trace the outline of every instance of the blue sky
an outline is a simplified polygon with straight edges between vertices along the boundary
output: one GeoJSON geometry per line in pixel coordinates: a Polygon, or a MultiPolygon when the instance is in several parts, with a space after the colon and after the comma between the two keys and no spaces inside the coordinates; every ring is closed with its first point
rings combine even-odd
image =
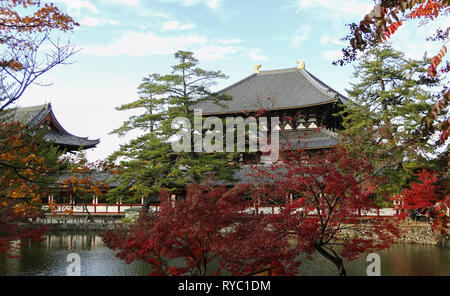
{"type": "MultiPolygon", "coordinates": [[[[291,68],[297,66],[296,60],[304,60],[309,71],[334,88],[344,94],[352,78],[353,65],[342,67],[335,67],[330,63],[340,57],[340,51],[345,45],[340,39],[348,33],[347,23],[359,22],[373,5],[373,0],[265,0],[56,0],[52,1],[81,24],[73,33],[65,34],[81,51],[72,58],[72,64],[58,67],[47,74],[40,82],[53,84],[45,87],[32,86],[21,99],[20,106],[29,106],[51,102],[58,119],[67,130],[75,135],[102,139],[97,148],[88,151],[88,156],[91,161],[104,158],[136,134],[123,138],[107,134],[117,127],[133,113],[115,111],[114,107],[131,101],[136,98],[136,89],[142,78],[152,73],[168,73],[175,62],[173,53],[180,49],[193,51],[204,69],[220,70],[230,77],[220,82],[213,90],[219,90],[252,74],[254,65],[263,64],[261,70],[291,68]]],[[[421,58],[427,50],[429,56],[437,53],[440,47],[438,43],[426,42],[425,38],[433,32],[434,24],[418,29],[418,23],[413,22],[401,27],[392,40],[394,46],[407,52],[411,58],[421,58]]],[[[450,26],[448,19],[439,19],[441,25],[450,26]]]]}

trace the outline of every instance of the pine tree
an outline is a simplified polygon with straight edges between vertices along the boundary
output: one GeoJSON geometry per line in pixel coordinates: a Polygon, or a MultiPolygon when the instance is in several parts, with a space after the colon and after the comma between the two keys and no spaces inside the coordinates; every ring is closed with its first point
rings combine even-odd
{"type": "Polygon", "coordinates": [[[171,143],[180,131],[181,127],[173,127],[172,123],[176,118],[183,117],[188,119],[192,128],[188,132],[193,133],[194,121],[194,112],[193,107],[200,102],[207,100],[220,104],[221,101],[229,99],[228,96],[211,92],[209,88],[215,84],[215,80],[227,78],[219,71],[208,71],[198,68],[199,61],[194,57],[192,52],[178,51],[175,56],[179,63],[172,67],[172,73],[166,75],[154,74],[144,78],[138,89],[139,99],[131,103],[120,106],[116,110],[146,110],[142,114],[130,117],[122,126],[111,133],[121,136],[125,135],[131,131],[139,131],[143,134],[124,145],[109,157],[110,161],[119,162],[121,167],[120,172],[116,178],[120,179],[120,186],[110,191],[110,200],[121,199],[128,202],[140,201],[142,197],[146,200],[144,208],[148,210],[149,202],[157,200],[159,192],[163,189],[167,189],[175,193],[182,193],[187,184],[193,181],[199,181],[206,175],[211,174],[218,180],[232,180],[233,171],[229,164],[230,159],[235,154],[214,153],[214,154],[187,152],[175,153],[172,149],[171,143]]]}
{"type": "Polygon", "coordinates": [[[396,51],[389,45],[385,45],[368,50],[362,57],[359,63],[355,68],[354,76],[357,80],[348,91],[350,99],[344,110],[344,138],[348,145],[367,154],[382,176],[389,176],[390,181],[382,188],[397,195],[413,177],[416,168],[426,165],[428,156],[435,149],[430,140],[430,135],[422,133],[424,123],[423,119],[427,113],[433,95],[424,89],[431,84],[436,85],[440,82],[436,79],[432,81],[427,77],[426,58],[420,61],[406,58],[403,53],[396,51]]]}

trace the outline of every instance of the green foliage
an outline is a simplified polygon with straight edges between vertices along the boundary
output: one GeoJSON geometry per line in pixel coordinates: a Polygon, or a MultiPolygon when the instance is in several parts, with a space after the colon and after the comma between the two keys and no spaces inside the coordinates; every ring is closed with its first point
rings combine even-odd
{"type": "Polygon", "coordinates": [[[200,180],[207,174],[213,174],[218,180],[232,180],[232,169],[228,164],[229,155],[222,153],[211,154],[190,152],[176,153],[172,151],[170,142],[180,130],[172,127],[172,122],[175,118],[184,117],[189,119],[193,128],[193,106],[206,100],[216,103],[231,98],[211,92],[209,88],[215,84],[215,80],[227,78],[219,71],[208,71],[198,68],[198,61],[191,52],[179,51],[175,54],[178,64],[172,66],[172,73],[166,75],[154,74],[144,78],[138,89],[139,99],[128,104],[120,106],[116,110],[146,110],[141,114],[132,116],[120,127],[111,133],[123,136],[132,131],[140,131],[142,134],[121,147],[109,157],[109,161],[119,162],[121,167],[120,172],[117,176],[121,183],[119,187],[109,191],[109,200],[121,199],[128,202],[138,201],[142,198],[155,201],[162,188],[175,192],[183,191],[187,183],[200,180]]]}
{"type": "Polygon", "coordinates": [[[414,177],[414,173],[418,168],[426,166],[429,161],[429,156],[435,153],[436,148],[430,140],[430,135],[423,133],[424,118],[433,99],[433,95],[425,89],[431,85],[438,85],[438,79],[431,81],[426,76],[427,70],[426,66],[428,62],[425,58],[420,61],[405,58],[404,54],[395,50],[389,45],[384,45],[369,50],[363,55],[355,69],[354,76],[357,80],[348,91],[350,100],[341,114],[344,118],[344,140],[348,146],[359,151],[363,151],[377,168],[381,176],[390,177],[382,189],[392,194],[398,194],[414,177]]]}

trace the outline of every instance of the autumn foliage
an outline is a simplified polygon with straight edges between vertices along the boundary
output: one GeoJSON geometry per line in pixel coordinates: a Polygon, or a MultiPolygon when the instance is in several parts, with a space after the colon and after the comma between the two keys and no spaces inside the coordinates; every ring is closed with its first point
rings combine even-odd
{"type": "MultiPolygon", "coordinates": [[[[92,200],[92,195],[101,195],[108,185],[102,180],[95,180],[91,173],[109,169],[110,165],[102,163],[88,163],[84,157],[65,157],[60,149],[45,141],[45,129],[37,130],[30,129],[18,122],[5,122],[0,124],[0,253],[9,251],[12,241],[30,238],[36,240],[45,231],[45,227],[35,227],[32,222],[37,218],[42,218],[44,214],[42,208],[42,201],[50,195],[64,191],[71,195],[74,201],[92,200]]],[[[50,204],[50,210],[54,210],[54,205],[50,204]]]]}
{"type": "Polygon", "coordinates": [[[40,83],[36,80],[57,65],[63,63],[76,52],[69,43],[62,45],[58,41],[52,40],[51,33],[56,32],[67,32],[79,25],[69,16],[61,11],[52,3],[44,3],[38,0],[1,0],[0,5],[0,253],[9,251],[12,241],[27,238],[38,239],[44,228],[37,229],[31,226],[33,219],[42,216],[42,199],[47,196],[51,190],[57,190],[61,184],[56,183],[58,173],[62,173],[64,169],[70,170],[71,165],[61,157],[62,152],[45,141],[43,137],[43,130],[31,130],[26,126],[12,120],[7,119],[6,113],[11,112],[9,108],[22,96],[29,85],[40,83]]]}
{"type": "MultiPolygon", "coordinates": [[[[2,0],[0,4],[0,38],[1,44],[17,48],[34,46],[19,34],[24,33],[37,33],[54,30],[58,30],[64,32],[68,31],[79,25],[69,16],[61,11],[52,3],[43,4],[38,0],[2,0]],[[19,9],[30,13],[24,15],[18,12],[19,9]]],[[[0,60],[0,66],[9,68],[15,71],[21,70],[23,66],[19,61],[13,60],[0,60]]]]}
{"type": "MultiPolygon", "coordinates": [[[[64,32],[68,31],[79,25],[69,16],[58,9],[53,3],[41,4],[41,1],[27,0],[3,0],[0,4],[0,38],[1,44],[16,48],[27,47],[33,46],[33,44],[27,41],[20,33],[37,33],[54,30],[58,30],[64,32]],[[20,8],[26,11],[31,11],[30,14],[21,15],[18,11],[20,8]]],[[[0,60],[0,66],[8,68],[14,71],[22,70],[23,67],[18,60],[0,60]]]]}
{"type": "Polygon", "coordinates": [[[364,157],[352,154],[341,147],[320,153],[312,154],[302,150],[285,152],[280,162],[268,167],[254,167],[249,176],[252,180],[251,185],[238,185],[231,190],[220,186],[192,184],[188,186],[186,198],[178,201],[170,200],[170,194],[162,194],[161,211],[148,215],[142,214],[135,224],[106,233],[105,242],[114,250],[118,250],[118,257],[130,262],[140,260],[150,263],[154,274],[177,275],[212,275],[225,271],[238,275],[249,274],[270,266],[274,275],[295,275],[301,263],[298,256],[302,253],[311,254],[316,251],[335,264],[341,276],[346,274],[343,259],[354,260],[363,252],[387,248],[399,233],[395,219],[378,219],[375,223],[361,224],[361,215],[379,209],[371,196],[383,180],[374,176],[373,169],[364,157]],[[264,206],[273,206],[278,210],[272,213],[260,214],[258,208],[264,206]],[[209,270],[213,261],[219,269],[209,270]]]}
{"type": "MultiPolygon", "coordinates": [[[[382,0],[361,20],[359,24],[352,23],[350,26],[351,33],[343,39],[351,44],[343,50],[344,58],[333,63],[341,65],[356,59],[358,52],[362,52],[387,40],[392,37],[401,25],[408,21],[419,19],[422,25],[433,21],[440,16],[448,16],[450,12],[450,2],[447,0],[400,0],[392,1],[382,0]]],[[[450,117],[440,120],[440,116],[448,106],[450,94],[447,88],[442,89],[442,96],[430,109],[429,113],[424,119],[428,131],[433,133],[436,129],[441,131],[440,139],[440,143],[444,142],[448,139],[450,128],[450,117]]],[[[430,79],[434,79],[439,74],[446,74],[450,69],[449,62],[444,63],[444,59],[447,53],[446,43],[448,43],[450,28],[438,28],[434,36],[429,37],[428,40],[442,41],[443,45],[437,54],[431,58],[428,70],[428,75],[430,79]]]]}
{"type": "Polygon", "coordinates": [[[402,216],[405,217],[412,211],[419,211],[420,214],[430,217],[432,222],[432,228],[436,233],[441,234],[445,237],[448,233],[448,210],[450,207],[450,196],[445,181],[445,177],[435,172],[431,172],[426,170],[422,170],[417,175],[418,181],[411,184],[408,188],[404,190],[402,194],[394,197],[394,199],[398,204],[398,209],[402,211],[402,216]]]}
{"type": "MultiPolygon", "coordinates": [[[[0,124],[0,226],[0,253],[8,251],[11,241],[23,238],[32,238],[36,239],[44,229],[32,229],[28,227],[32,219],[42,215],[41,204],[42,198],[45,197],[48,191],[43,184],[50,180],[44,176],[49,169],[48,164],[51,161],[38,153],[42,153],[42,146],[36,142],[28,135],[25,127],[19,124],[11,123],[0,124]]],[[[51,151],[47,156],[52,157],[51,151]]]]}
{"type": "Polygon", "coordinates": [[[283,152],[280,162],[272,165],[268,168],[258,169],[254,177],[256,183],[258,176],[264,175],[264,184],[257,184],[253,190],[253,198],[260,204],[274,204],[279,207],[280,213],[276,215],[268,215],[267,217],[275,232],[288,234],[295,239],[298,251],[310,254],[317,251],[336,266],[341,276],[346,274],[342,259],[354,260],[363,252],[387,248],[399,232],[395,224],[395,219],[377,219],[368,224],[361,224],[362,218],[365,214],[376,212],[379,208],[374,199],[374,193],[381,183],[385,180],[376,176],[375,169],[363,155],[349,151],[342,147],[337,147],[332,149],[319,152],[310,152],[303,150],[288,150],[283,152]]]}
{"type": "Polygon", "coordinates": [[[209,264],[218,257],[214,252],[223,240],[221,231],[232,224],[237,218],[238,211],[243,209],[243,199],[232,192],[227,192],[226,187],[202,186],[196,183],[188,186],[186,199],[178,201],[172,200],[171,195],[168,191],[163,191],[160,196],[162,201],[158,212],[153,214],[142,214],[136,223],[130,226],[129,230],[120,228],[106,233],[104,239],[108,246],[114,250],[119,250],[117,255],[128,263],[138,259],[149,263],[152,267],[152,275],[182,275],[188,273],[194,275],[211,275],[219,270],[210,271],[209,264]],[[179,265],[173,263],[178,261],[179,265]]]}
{"type": "Polygon", "coordinates": [[[201,184],[193,183],[188,186],[186,199],[175,201],[171,199],[171,194],[165,190],[161,195],[162,203],[158,212],[150,214],[142,214],[138,220],[127,229],[122,227],[106,233],[104,239],[108,246],[114,250],[118,250],[117,256],[129,263],[135,260],[139,260],[149,263],[153,269],[151,275],[218,275],[225,271],[241,275],[250,271],[261,270],[271,264],[279,267],[275,270],[281,274],[286,274],[285,266],[292,265],[293,257],[288,257],[291,253],[285,251],[285,243],[279,240],[279,234],[262,229],[252,220],[254,216],[245,211],[248,205],[246,198],[248,192],[246,186],[238,185],[232,189],[228,189],[224,186],[214,186],[210,183],[201,184]]]}
{"type": "Polygon", "coordinates": [[[18,100],[22,96],[29,85],[39,83],[38,79],[57,65],[64,64],[76,51],[68,41],[63,45],[57,33],[66,33],[79,25],[69,16],[61,11],[52,3],[43,3],[39,0],[1,0],[0,6],[0,111],[4,111],[18,100]]]}

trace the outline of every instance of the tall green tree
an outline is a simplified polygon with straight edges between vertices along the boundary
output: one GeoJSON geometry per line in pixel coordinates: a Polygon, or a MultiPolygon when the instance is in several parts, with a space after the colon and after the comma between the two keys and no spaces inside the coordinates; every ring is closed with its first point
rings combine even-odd
{"type": "Polygon", "coordinates": [[[427,91],[430,84],[439,85],[439,79],[430,80],[426,75],[428,59],[418,60],[412,60],[405,57],[403,53],[393,49],[389,44],[367,50],[355,68],[354,76],[356,83],[352,84],[352,89],[348,90],[350,101],[345,107],[343,114],[345,130],[343,134],[348,145],[367,154],[379,171],[380,175],[389,176],[390,181],[386,183],[383,189],[395,194],[399,193],[414,175],[414,170],[427,165],[428,159],[435,148],[429,134],[423,132],[424,118],[433,99],[433,94],[427,91]]]}
{"type": "MultiPolygon", "coordinates": [[[[209,90],[218,80],[228,78],[219,71],[207,71],[198,67],[199,61],[194,57],[192,52],[178,51],[175,55],[178,63],[172,67],[172,72],[166,75],[154,74],[144,78],[138,89],[139,98],[131,103],[120,106],[116,110],[144,110],[145,112],[131,117],[111,133],[123,136],[132,131],[142,132],[140,136],[123,145],[109,157],[109,160],[120,164],[121,168],[117,177],[120,181],[120,186],[110,191],[110,200],[121,199],[128,202],[140,201],[142,197],[146,200],[144,208],[148,210],[149,203],[156,200],[161,189],[167,189],[173,192],[182,192],[188,183],[201,180],[205,175],[211,174],[218,180],[232,180],[232,169],[229,164],[229,160],[235,155],[220,153],[209,154],[205,153],[185,152],[175,153],[170,142],[176,140],[176,136],[182,130],[193,136],[194,129],[194,112],[193,107],[200,102],[207,100],[217,103],[230,98],[225,95],[220,95],[209,90]],[[180,117],[187,118],[192,127],[172,126],[173,121],[180,117]]],[[[192,148],[195,143],[191,142],[192,148]]]]}

